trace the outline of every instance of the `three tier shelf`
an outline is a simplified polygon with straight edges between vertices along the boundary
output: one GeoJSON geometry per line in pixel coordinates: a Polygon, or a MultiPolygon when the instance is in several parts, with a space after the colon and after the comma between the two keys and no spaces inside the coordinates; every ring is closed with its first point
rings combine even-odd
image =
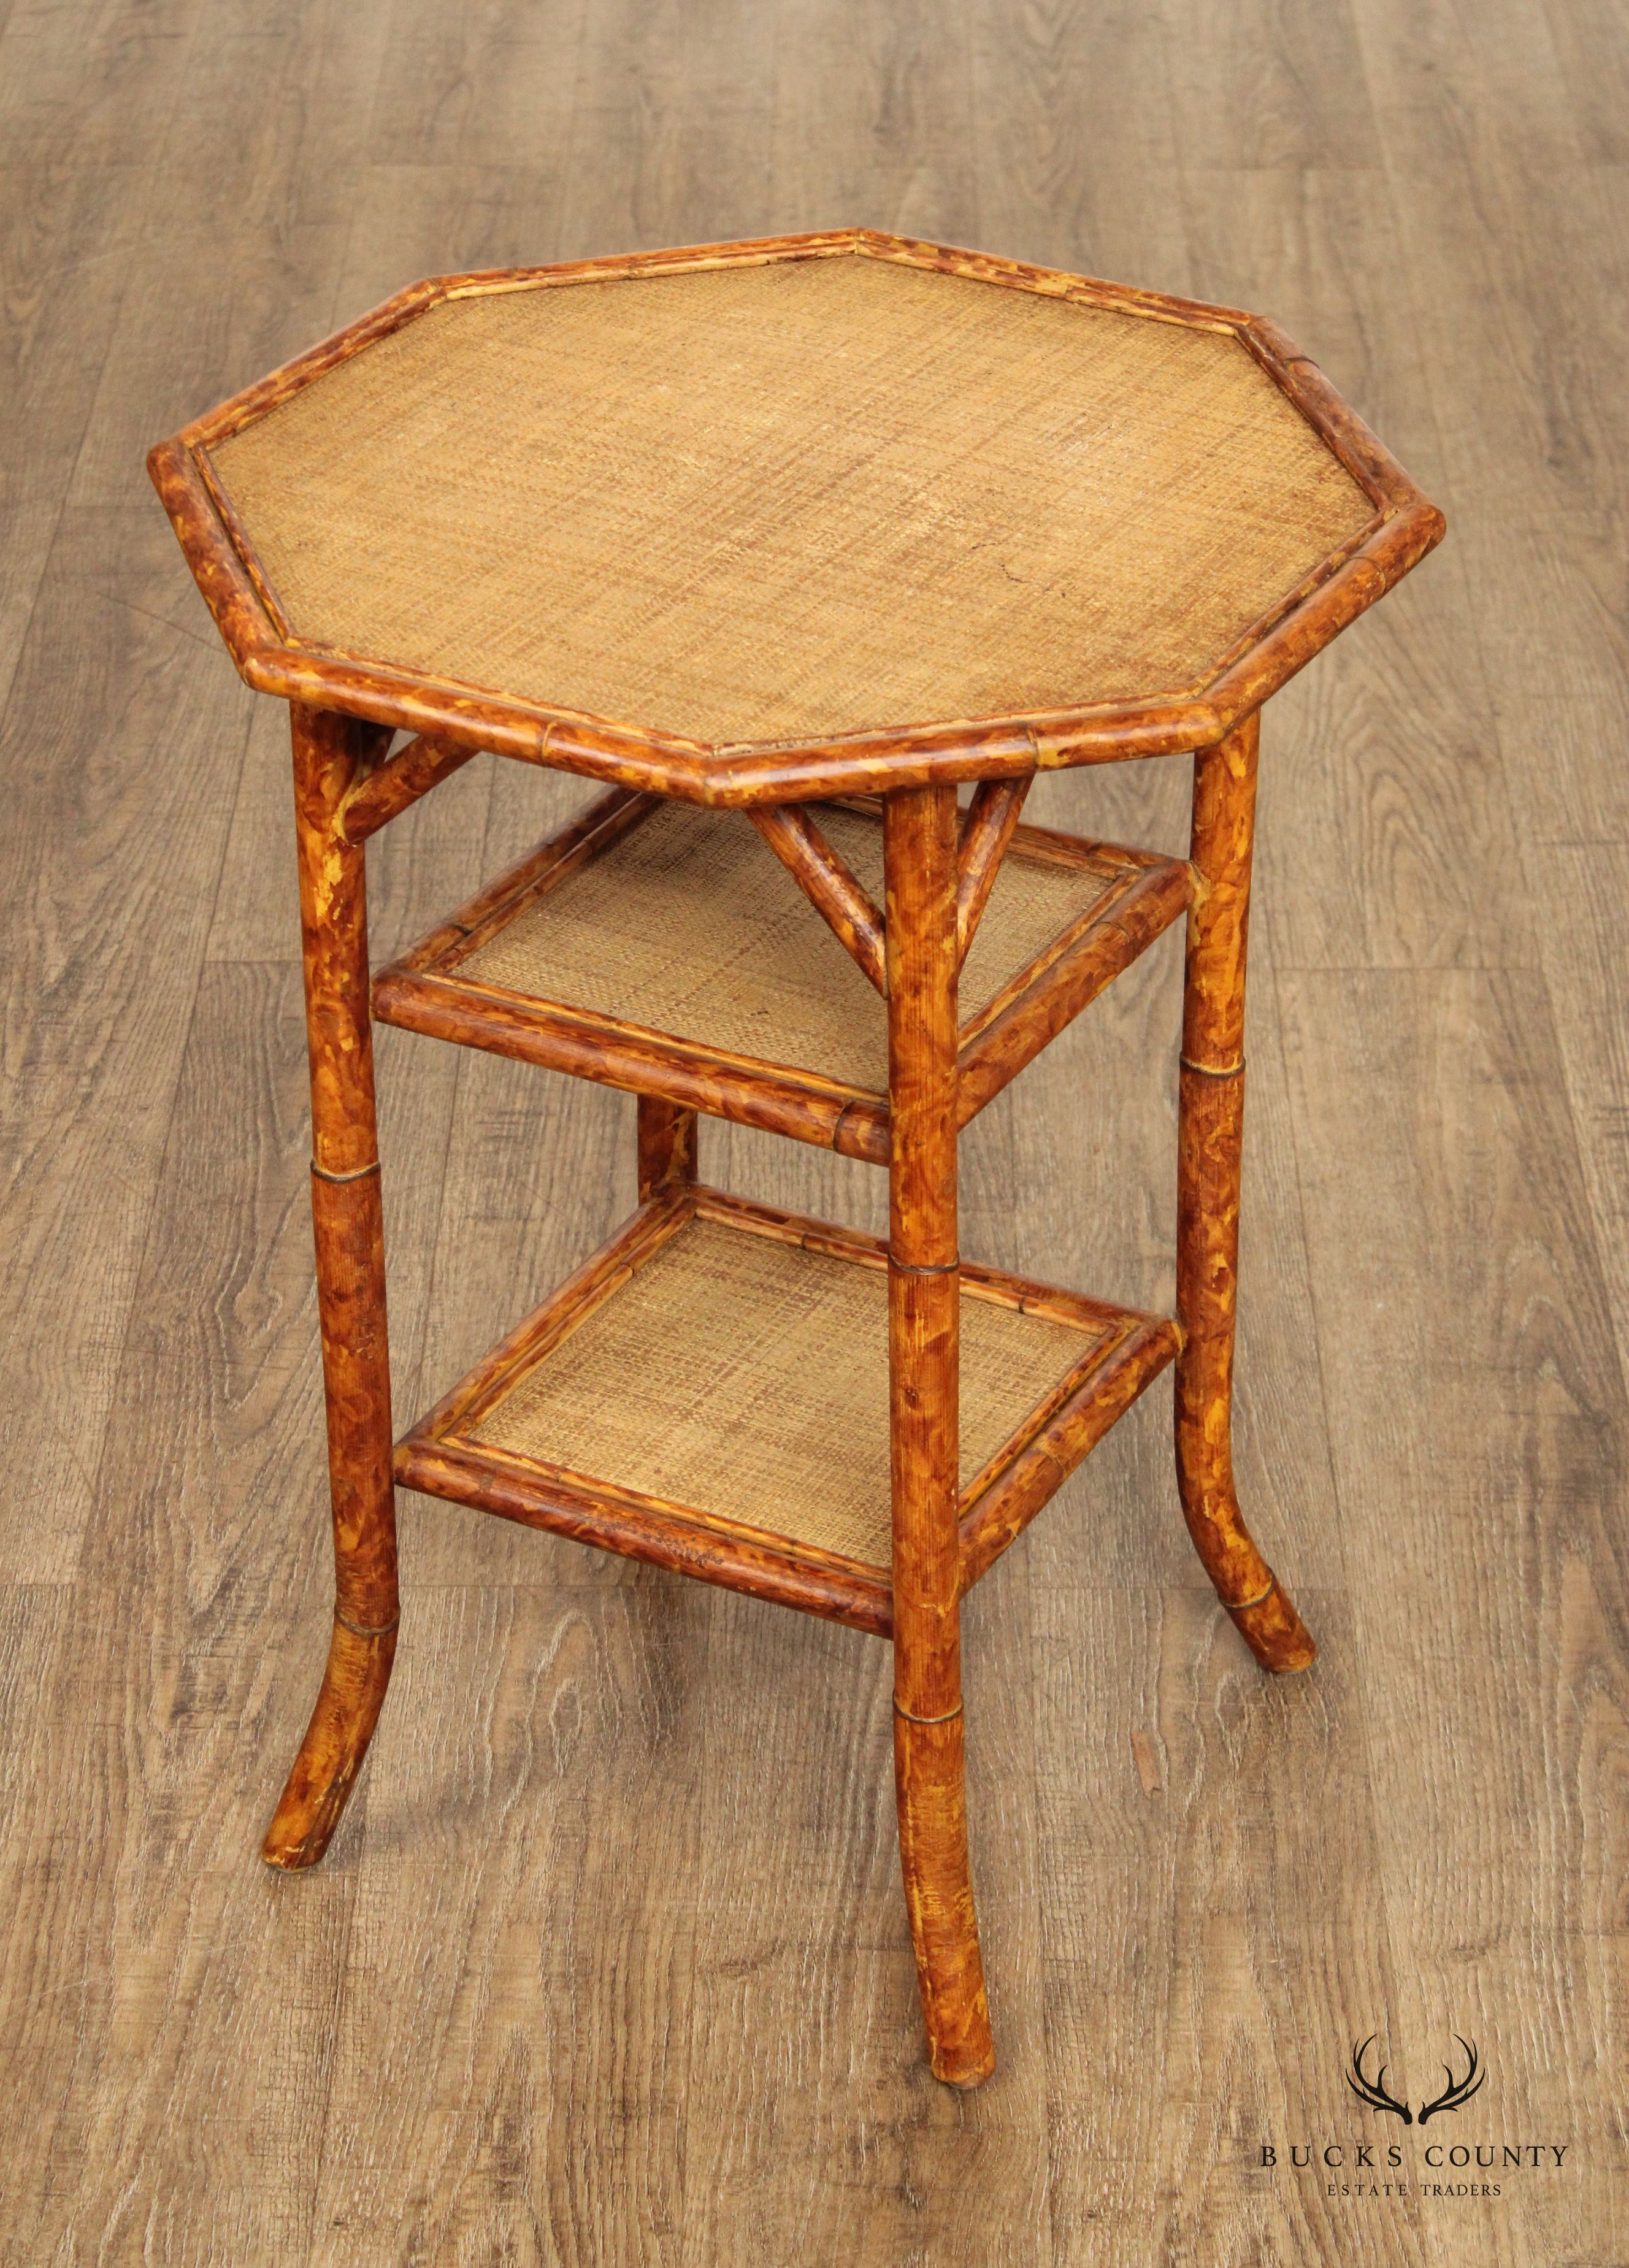
{"type": "Polygon", "coordinates": [[[328,1668],[264,1851],[291,1869],[321,1858],[368,1747],[396,1649],[396,1483],[868,1631],[892,1642],[901,1855],[933,2072],[966,2087],[993,2066],[963,1812],[959,1603],[1148,1382],[1175,1360],[1177,1484],[1190,1530],[1225,1608],[1265,1668],[1305,1667],[1314,1646],[1240,1517],[1229,1443],[1242,1100],[1244,979],[1259,711],[1264,700],[1440,540],[1442,519],[1285,335],[1264,319],[859,230],[436,280],[415,287],[154,449],[150,468],[240,674],[291,706],[313,1099],[313,1194],[337,1592],[328,1668]],[[637,1094],[639,1208],[618,1234],[398,1440],[393,1441],[371,1039],[373,1018],[637,1094]],[[1186,921],[1176,1316],[1150,1315],[962,1260],[955,1227],[957,1132],[1179,917],[1186,921]],[[368,964],[365,842],[479,750],[580,774],[601,788],[571,822],[377,976],[368,964]],[[887,1242],[701,1187],[695,1168],[698,1111],[824,1145],[888,1171],[887,1242]],[[1185,861],[1026,826],[1020,814],[1039,770],[1179,754],[1194,760],[1193,838],[1185,861]]]}

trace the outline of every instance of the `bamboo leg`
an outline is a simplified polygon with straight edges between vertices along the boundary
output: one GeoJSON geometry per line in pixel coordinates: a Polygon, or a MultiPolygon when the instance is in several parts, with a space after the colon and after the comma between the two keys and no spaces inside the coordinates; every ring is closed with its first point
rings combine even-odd
{"type": "Polygon", "coordinates": [[[889,1318],[896,1771],[902,1866],[933,2074],[952,2085],[975,2087],[991,2072],[994,2058],[968,1860],[964,1793],[957,1544],[959,1284],[956,1214],[956,806],[954,788],[896,791],[885,802],[891,1137],[889,1318]]]}
{"type": "Polygon", "coordinates": [[[655,1096],[642,1094],[638,1097],[638,1188],[642,1204],[667,1184],[696,1181],[697,1169],[697,1113],[655,1096]]]}
{"type": "Polygon", "coordinates": [[[1190,1534],[1222,1602],[1262,1666],[1280,1672],[1303,1668],[1316,1657],[1316,1645],[1251,1538],[1240,1513],[1232,1468],[1231,1421],[1243,1100],[1244,991],[1259,720],[1254,715],[1216,747],[1195,757],[1191,858],[1203,882],[1189,920],[1179,1119],[1177,1307],[1186,1339],[1176,1366],[1176,1448],[1181,1497],[1190,1534]]]}
{"type": "Polygon", "coordinates": [[[328,1429],[335,1573],[335,1602],[330,1653],[314,1711],[262,1847],[268,1863],[291,1870],[317,1863],[335,1829],[371,1741],[388,1683],[396,1645],[398,1600],[382,1226],[372,1061],[364,851],[339,833],[339,805],[361,759],[377,749],[378,728],[291,704],[313,1124],[312,1194],[328,1429]]]}

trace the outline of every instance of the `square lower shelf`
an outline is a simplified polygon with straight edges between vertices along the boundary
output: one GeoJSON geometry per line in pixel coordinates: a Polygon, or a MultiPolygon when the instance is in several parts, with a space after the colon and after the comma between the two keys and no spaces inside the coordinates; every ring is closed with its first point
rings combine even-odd
{"type": "MultiPolygon", "coordinates": [[[[888,1157],[886,1005],[746,817],[615,790],[380,975],[372,996],[380,1020],[794,1136],[881,1164],[888,1157]]],[[[958,1092],[964,1124],[1190,904],[1193,876],[1183,862],[1020,826],[1003,862],[962,976],[958,1092]]],[[[862,802],[817,806],[818,824],[877,902],[883,897],[881,811],[862,802]]]]}
{"type": "MultiPolygon", "coordinates": [[[[892,1628],[886,1248],[874,1240],[697,1188],[660,1195],[482,1363],[396,1447],[395,1475],[403,1484],[885,1635],[892,1628]]],[[[963,1590],[982,1574],[1178,1348],[1176,1323],[967,1265],[962,1281],[960,1531],[963,1590]]]]}

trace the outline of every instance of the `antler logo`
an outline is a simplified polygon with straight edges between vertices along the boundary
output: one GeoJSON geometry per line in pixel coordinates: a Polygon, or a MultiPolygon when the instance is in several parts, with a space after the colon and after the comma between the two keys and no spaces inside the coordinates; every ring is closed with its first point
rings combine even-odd
{"type": "Polygon", "coordinates": [[[1354,2048],[1352,2059],[1353,2073],[1346,2074],[1346,2082],[1353,2093],[1373,2109],[1389,2111],[1400,2117],[1404,2124],[1413,2124],[1413,2114],[1405,2102],[1398,2100],[1385,2091],[1383,2082],[1389,2066],[1382,2065],[1374,2082],[1369,2081],[1362,2071],[1362,2058],[1377,2036],[1372,2035],[1360,2046],[1354,2048]]]}
{"type": "Polygon", "coordinates": [[[1463,2079],[1456,2081],[1450,2066],[1443,2066],[1448,2083],[1444,2092],[1432,2102],[1422,2105],[1419,2116],[1422,2125],[1437,2111],[1457,2110],[1478,2091],[1486,2073],[1479,2072],[1476,2048],[1460,2036],[1454,2035],[1468,2056],[1468,2068],[1463,2079]]]}
{"type": "MultiPolygon", "coordinates": [[[[1382,2065],[1372,2082],[1365,2074],[1362,2060],[1377,2036],[1373,2035],[1353,2051],[1351,2072],[1345,2075],[1351,2091],[1372,2109],[1392,2112],[1411,2126],[1416,2118],[1405,2102],[1394,2097],[1383,2088],[1388,2066],[1382,2065]]],[[[1453,2036],[1468,2057],[1468,2068],[1463,2078],[1456,2080],[1450,2065],[1443,2066],[1448,2085],[1441,2095],[1419,2107],[1418,2122],[1422,2125],[1440,2111],[1457,2110],[1478,2090],[1486,2074],[1480,2069],[1476,2047],[1459,2035],[1453,2036]]]]}

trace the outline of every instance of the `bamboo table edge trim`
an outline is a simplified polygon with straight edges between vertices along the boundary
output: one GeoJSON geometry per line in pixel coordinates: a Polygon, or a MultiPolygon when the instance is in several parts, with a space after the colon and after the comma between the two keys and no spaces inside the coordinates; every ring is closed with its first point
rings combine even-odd
{"type": "Polygon", "coordinates": [[[254,690],[689,800],[722,806],[807,800],[812,794],[1007,777],[1040,770],[1213,747],[1441,540],[1443,517],[1313,363],[1271,319],[871,230],[850,229],[631,255],[537,269],[475,271],[417,283],[154,446],[148,469],[236,666],[254,690]],[[1372,519],[1273,603],[1198,682],[1125,700],[984,718],[901,722],[822,740],[713,744],[514,696],[295,640],[232,506],[210,469],[209,449],[341,362],[443,300],[475,292],[548,288],[743,264],[848,255],[882,260],[1236,337],[1375,505],[1372,519]]]}

